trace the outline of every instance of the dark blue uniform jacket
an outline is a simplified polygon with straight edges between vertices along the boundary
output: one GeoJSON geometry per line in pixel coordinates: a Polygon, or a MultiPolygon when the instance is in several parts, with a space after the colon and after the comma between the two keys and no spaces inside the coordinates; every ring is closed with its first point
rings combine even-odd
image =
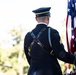
{"type": "Polygon", "coordinates": [[[64,47],[61,41],[60,35],[59,35],[58,31],[52,28],[50,28],[51,30],[50,36],[52,44],[52,48],[50,45],[48,39],[48,29],[47,25],[43,24],[39,24],[31,31],[36,35],[37,37],[37,35],[40,31],[41,30],[44,28],[46,28],[46,30],[42,32],[42,33],[39,38],[38,38],[41,43],[46,47],[45,50],[49,52],[47,53],[42,49],[44,48],[42,48],[36,43],[35,42],[30,50],[30,45],[33,40],[33,39],[30,32],[27,33],[24,40],[24,51],[26,55],[27,60],[30,66],[28,73],[28,75],[62,75],[61,69],[58,62],[58,59],[63,61],[66,62],[73,64],[74,64],[75,56],[65,51],[64,47]],[[53,50],[53,55],[49,53],[53,50]]]}

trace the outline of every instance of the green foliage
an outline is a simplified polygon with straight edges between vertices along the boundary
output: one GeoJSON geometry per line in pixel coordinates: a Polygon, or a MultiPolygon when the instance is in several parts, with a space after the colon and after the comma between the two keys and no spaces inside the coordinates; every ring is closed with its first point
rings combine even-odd
{"type": "MultiPolygon", "coordinates": [[[[9,47],[5,48],[5,47],[0,47],[0,72],[2,72],[7,75],[11,75],[9,74],[14,75],[25,75],[27,72],[29,66],[26,59],[23,49],[23,46],[21,45],[21,41],[23,44],[22,39],[22,34],[21,36],[22,31],[21,27],[20,27],[16,29],[12,29],[8,32],[11,32],[9,34],[14,38],[12,39],[11,37],[12,42],[13,41],[17,43],[13,44],[9,47]]],[[[3,40],[4,42],[3,44],[6,45],[5,43],[6,40],[3,40]]],[[[2,46],[2,43],[0,43],[1,46],[2,46]]]]}
{"type": "Polygon", "coordinates": [[[0,49],[0,70],[6,73],[8,73],[8,75],[10,75],[9,71],[10,72],[12,72],[12,75],[18,75],[16,74],[20,72],[20,69],[24,70],[21,72],[25,74],[25,72],[26,74],[29,66],[27,62],[27,60],[25,63],[26,57],[25,56],[22,48],[20,48],[20,44],[17,45],[11,48],[6,49],[8,50],[0,49]]]}

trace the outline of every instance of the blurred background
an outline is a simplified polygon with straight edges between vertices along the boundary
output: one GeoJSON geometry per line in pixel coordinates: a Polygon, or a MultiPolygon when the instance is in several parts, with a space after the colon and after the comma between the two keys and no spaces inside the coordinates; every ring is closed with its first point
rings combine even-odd
{"type": "MultiPolygon", "coordinates": [[[[26,59],[25,55],[23,51],[24,38],[27,32],[30,31],[36,26],[35,15],[32,11],[33,10],[40,7],[47,7],[47,6],[51,7],[51,15],[50,22],[49,26],[53,27],[58,30],[60,34],[64,45],[65,45],[65,49],[67,50],[66,43],[66,23],[67,7],[67,0],[0,0],[0,75],[26,75],[29,67],[29,65],[26,59]]],[[[63,72],[64,68],[64,64],[63,62],[59,60],[59,61],[63,72]]]]}

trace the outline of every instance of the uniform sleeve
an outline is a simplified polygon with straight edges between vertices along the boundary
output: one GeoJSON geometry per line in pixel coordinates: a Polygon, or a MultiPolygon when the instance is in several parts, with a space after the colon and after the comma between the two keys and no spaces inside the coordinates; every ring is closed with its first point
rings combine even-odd
{"type": "Polygon", "coordinates": [[[24,52],[28,62],[30,64],[31,57],[30,56],[28,46],[29,48],[28,43],[28,34],[27,34],[24,39],[24,52]]]}
{"type": "Polygon", "coordinates": [[[76,60],[74,55],[67,52],[66,51],[64,48],[64,46],[61,40],[59,33],[57,31],[53,34],[52,39],[53,37],[52,42],[52,48],[54,51],[55,57],[56,57],[61,60],[65,62],[67,62],[71,64],[75,64],[76,66],[76,60]]]}

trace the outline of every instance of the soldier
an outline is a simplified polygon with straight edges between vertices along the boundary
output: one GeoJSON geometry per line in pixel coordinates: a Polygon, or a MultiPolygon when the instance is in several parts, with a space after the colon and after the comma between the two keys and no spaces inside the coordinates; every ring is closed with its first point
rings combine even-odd
{"type": "Polygon", "coordinates": [[[30,66],[29,68],[28,75],[62,75],[62,72],[60,66],[58,62],[58,59],[65,62],[76,65],[76,60],[75,55],[69,53],[65,50],[62,42],[58,31],[57,30],[53,28],[48,26],[50,17],[50,11],[51,7],[43,7],[39,8],[35,10],[32,11],[36,14],[36,18],[35,16],[37,22],[38,22],[37,26],[30,32],[27,33],[24,39],[24,51],[28,62],[30,66]]]}

